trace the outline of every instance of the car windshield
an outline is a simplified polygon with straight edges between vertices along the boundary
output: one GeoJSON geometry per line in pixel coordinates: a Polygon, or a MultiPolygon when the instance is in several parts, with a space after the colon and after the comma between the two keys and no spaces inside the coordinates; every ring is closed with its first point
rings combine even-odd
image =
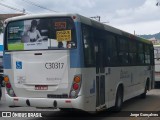
{"type": "Polygon", "coordinates": [[[64,18],[58,17],[60,18],[53,18],[33,19],[25,20],[10,22],[7,27],[7,32],[6,39],[7,39],[5,43],[7,43],[7,50],[22,50],[49,49],[65,49],[76,48],[76,41],[75,26],[73,20],[70,18],[64,18]]]}

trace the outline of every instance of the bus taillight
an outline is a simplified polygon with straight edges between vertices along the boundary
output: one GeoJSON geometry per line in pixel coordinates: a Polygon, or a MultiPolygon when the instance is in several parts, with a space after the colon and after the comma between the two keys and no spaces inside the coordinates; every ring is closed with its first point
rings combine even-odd
{"type": "Polygon", "coordinates": [[[76,90],[78,90],[79,86],[77,83],[74,83],[73,85],[73,89],[76,90]]]}
{"type": "Polygon", "coordinates": [[[75,76],[74,79],[75,84],[76,83],[80,83],[81,80],[80,76],[75,76]]]}
{"type": "Polygon", "coordinates": [[[76,19],[76,16],[71,17],[74,19],[76,19]]]}
{"type": "Polygon", "coordinates": [[[11,84],[10,83],[6,83],[6,88],[10,89],[11,88],[11,84]]]}
{"type": "Polygon", "coordinates": [[[4,78],[5,83],[8,83],[9,81],[9,79],[6,75],[4,78]]]}
{"type": "Polygon", "coordinates": [[[9,96],[10,95],[12,97],[16,97],[16,96],[13,89],[11,84],[9,80],[9,78],[10,77],[6,76],[4,78],[6,89],[6,90],[9,96]]]}
{"type": "Polygon", "coordinates": [[[76,98],[77,97],[80,90],[82,80],[81,77],[82,79],[81,75],[75,75],[73,81],[70,93],[70,98],[76,98]]]}

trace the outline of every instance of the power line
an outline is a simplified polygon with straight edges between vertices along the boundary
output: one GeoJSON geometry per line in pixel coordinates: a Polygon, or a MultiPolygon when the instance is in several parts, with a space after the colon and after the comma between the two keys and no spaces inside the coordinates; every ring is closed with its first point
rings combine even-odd
{"type": "Polygon", "coordinates": [[[25,9],[22,10],[15,8],[5,4],[1,3],[0,4],[1,6],[6,7],[13,10],[20,12],[22,12],[23,14],[24,10],[25,9]]]}
{"type": "Polygon", "coordinates": [[[4,10],[3,11],[1,7],[0,14],[8,13],[4,10]]]}
{"type": "Polygon", "coordinates": [[[49,9],[43,6],[37,4],[28,0],[21,0],[31,5],[33,5],[40,8],[50,11],[54,12],[58,12],[51,9],[49,9]]]}

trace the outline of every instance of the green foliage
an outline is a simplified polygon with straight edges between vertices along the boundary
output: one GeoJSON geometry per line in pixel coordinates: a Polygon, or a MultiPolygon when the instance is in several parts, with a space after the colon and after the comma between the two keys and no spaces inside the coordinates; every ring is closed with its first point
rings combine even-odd
{"type": "Polygon", "coordinates": [[[146,35],[138,35],[141,37],[147,39],[153,38],[156,37],[154,38],[160,40],[160,32],[155,34],[150,35],[152,34],[146,35]]]}

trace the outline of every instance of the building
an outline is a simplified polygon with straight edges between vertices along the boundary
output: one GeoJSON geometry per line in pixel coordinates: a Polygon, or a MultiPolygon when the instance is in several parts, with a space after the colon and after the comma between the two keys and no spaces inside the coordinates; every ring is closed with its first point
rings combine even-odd
{"type": "Polygon", "coordinates": [[[153,45],[160,44],[160,40],[159,40],[154,37],[149,39],[149,40],[153,42],[151,43],[155,44],[153,45]]]}
{"type": "Polygon", "coordinates": [[[19,16],[26,15],[23,13],[15,13],[11,14],[0,14],[0,21],[3,21],[8,18],[19,16]]]}

